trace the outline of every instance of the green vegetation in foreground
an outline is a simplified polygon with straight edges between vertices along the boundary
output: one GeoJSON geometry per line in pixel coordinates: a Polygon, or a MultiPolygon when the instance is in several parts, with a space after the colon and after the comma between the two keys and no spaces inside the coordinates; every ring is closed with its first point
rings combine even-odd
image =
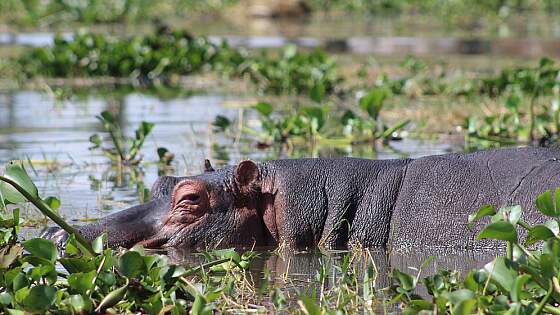
{"type": "Polygon", "coordinates": [[[545,223],[531,226],[522,219],[522,209],[518,206],[509,207],[498,210],[491,206],[485,206],[469,217],[469,223],[473,224],[484,217],[490,217],[490,223],[478,234],[477,239],[488,238],[507,242],[507,257],[498,257],[479,270],[472,270],[462,279],[455,273],[440,271],[435,275],[424,278],[422,282],[431,296],[431,300],[420,297],[413,292],[420,283],[419,276],[414,277],[396,270],[393,275],[396,284],[393,288],[395,294],[391,302],[403,302],[406,307],[405,313],[414,314],[421,312],[447,314],[539,314],[543,313],[560,314],[560,280],[560,188],[553,193],[548,191],[538,196],[536,202],[537,209],[550,220],[545,223]],[[524,243],[520,242],[516,227],[527,230],[527,237],[524,243]],[[530,250],[531,246],[538,242],[543,244],[542,249],[530,250]]]}
{"type": "Polygon", "coordinates": [[[305,52],[297,50],[295,46],[288,46],[277,56],[264,53],[253,55],[241,49],[235,49],[224,43],[218,45],[211,43],[204,37],[194,37],[185,31],[165,32],[120,39],[99,34],[80,32],[70,41],[57,36],[53,47],[36,48],[19,59],[23,73],[29,77],[41,76],[70,78],[83,77],[111,77],[128,78],[149,84],[160,83],[172,85],[180,76],[212,70],[223,76],[234,77],[247,77],[263,92],[279,94],[300,94],[316,90],[323,95],[333,93],[336,85],[342,78],[337,74],[334,60],[321,51],[305,52]]]}
{"type": "Polygon", "coordinates": [[[356,253],[346,255],[340,265],[323,264],[307,290],[297,290],[297,306],[286,298],[287,292],[270,285],[271,275],[266,271],[258,289],[246,274],[255,253],[239,254],[232,249],[205,252],[201,265],[186,267],[170,264],[167,257],[160,255],[147,255],[140,246],[129,250],[105,249],[106,235],[100,236],[90,244],[78,234],[53,212],[47,202],[38,196],[37,189],[21,165],[12,162],[0,178],[0,190],[3,212],[0,218],[0,307],[5,313],[18,314],[22,312],[68,314],[100,312],[113,313],[125,313],[144,312],[152,314],[210,314],[214,311],[242,311],[265,312],[269,310],[308,314],[332,314],[388,312],[399,304],[403,305],[405,314],[429,313],[452,314],[538,314],[543,313],[560,314],[560,224],[560,188],[553,193],[548,191],[538,196],[536,201],[537,209],[552,220],[532,226],[523,221],[519,205],[498,210],[491,206],[485,206],[469,217],[469,223],[473,224],[484,217],[490,217],[490,223],[478,234],[478,239],[488,238],[507,242],[507,253],[506,257],[498,257],[480,270],[472,270],[463,279],[455,272],[441,271],[420,281],[420,272],[415,277],[394,269],[392,286],[387,297],[385,289],[376,287],[376,269],[366,254],[367,266],[362,274],[355,266],[356,253]],[[6,204],[23,202],[27,200],[71,233],[62,258],[52,241],[36,238],[22,242],[17,239],[21,223],[18,209],[8,210],[6,204]],[[331,289],[324,286],[332,267],[339,275],[331,289]],[[432,299],[425,299],[416,294],[415,290],[422,282],[432,299]],[[528,231],[524,244],[519,241],[516,226],[528,231]],[[538,242],[544,243],[542,249],[532,250],[528,247],[538,242]],[[57,269],[57,263],[65,269],[57,269]]]}

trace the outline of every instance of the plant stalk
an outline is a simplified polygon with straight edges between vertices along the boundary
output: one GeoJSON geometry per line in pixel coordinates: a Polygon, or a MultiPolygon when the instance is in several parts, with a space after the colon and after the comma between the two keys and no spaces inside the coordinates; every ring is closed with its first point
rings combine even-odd
{"type": "Polygon", "coordinates": [[[78,231],[67,223],[60,217],[46,204],[42,200],[31,195],[27,191],[12,180],[4,176],[0,176],[0,180],[7,183],[13,187],[26,198],[26,199],[37,207],[41,213],[48,217],[58,225],[69,234],[74,234],[78,242],[93,256],[95,255],[90,242],[83,237],[78,231]]]}

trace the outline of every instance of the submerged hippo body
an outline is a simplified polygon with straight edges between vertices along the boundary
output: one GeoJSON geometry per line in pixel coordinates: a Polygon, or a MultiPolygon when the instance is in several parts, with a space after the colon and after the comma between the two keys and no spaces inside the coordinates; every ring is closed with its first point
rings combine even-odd
{"type": "MultiPolygon", "coordinates": [[[[354,244],[366,247],[389,246],[394,248],[443,247],[460,249],[490,247],[496,245],[490,241],[476,241],[475,238],[483,223],[478,224],[472,232],[467,227],[467,217],[482,205],[489,204],[500,206],[519,204],[524,208],[524,219],[530,223],[544,221],[533,206],[536,195],[560,185],[560,151],[546,148],[517,148],[462,154],[451,154],[403,160],[372,160],[352,158],[330,158],[279,160],[260,163],[247,161],[215,171],[210,167],[201,175],[185,177],[160,177],[152,189],[152,201],[108,216],[94,223],[79,227],[79,231],[90,240],[104,232],[108,233],[110,246],[130,246],[139,243],[147,247],[201,248],[205,247],[268,246],[343,248],[354,244]]],[[[65,237],[64,233],[51,231],[48,237],[60,240],[65,237]]]]}

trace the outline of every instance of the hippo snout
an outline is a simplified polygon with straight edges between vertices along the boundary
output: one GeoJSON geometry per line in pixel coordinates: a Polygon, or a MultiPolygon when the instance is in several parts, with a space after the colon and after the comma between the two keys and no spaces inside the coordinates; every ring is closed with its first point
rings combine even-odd
{"type": "Polygon", "coordinates": [[[41,234],[41,237],[50,240],[55,243],[59,250],[64,250],[66,246],[66,243],[68,239],[69,235],[66,231],[58,227],[49,227],[46,231],[41,234]]]}

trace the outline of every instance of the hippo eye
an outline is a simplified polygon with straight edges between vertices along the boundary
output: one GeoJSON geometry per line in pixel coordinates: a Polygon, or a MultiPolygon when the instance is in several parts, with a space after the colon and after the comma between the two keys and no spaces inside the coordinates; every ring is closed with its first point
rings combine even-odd
{"type": "Polygon", "coordinates": [[[186,194],[182,199],[182,201],[185,201],[190,204],[197,204],[200,199],[200,195],[196,193],[188,193],[190,194],[186,194]]]}

